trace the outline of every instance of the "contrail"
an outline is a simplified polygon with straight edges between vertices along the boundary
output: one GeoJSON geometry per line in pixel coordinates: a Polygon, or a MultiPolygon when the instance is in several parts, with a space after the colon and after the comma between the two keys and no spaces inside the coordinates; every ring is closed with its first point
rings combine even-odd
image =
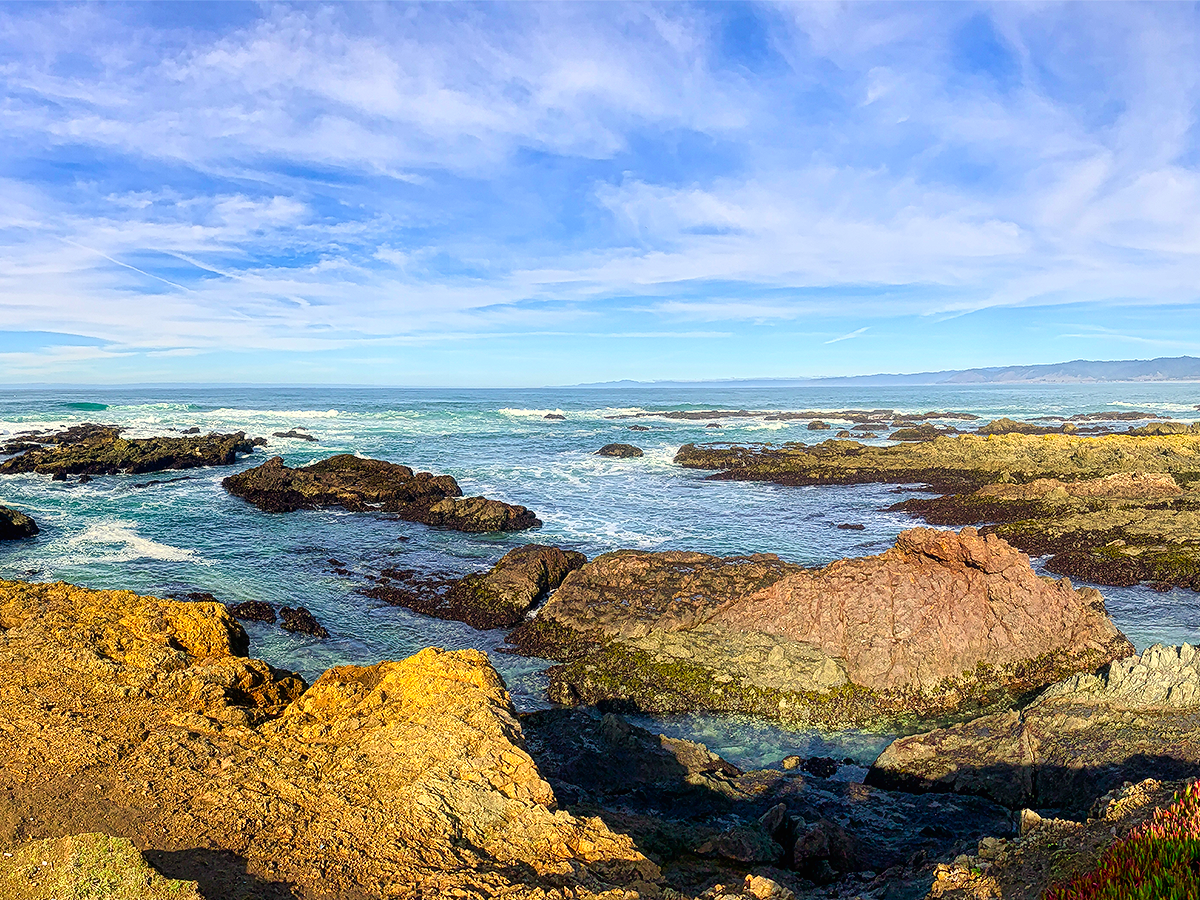
{"type": "Polygon", "coordinates": [[[185,286],[161,277],[124,262],[122,262],[100,251],[78,243],[72,240],[59,237],[61,241],[96,254],[116,264],[190,293],[195,292],[185,286]]]}

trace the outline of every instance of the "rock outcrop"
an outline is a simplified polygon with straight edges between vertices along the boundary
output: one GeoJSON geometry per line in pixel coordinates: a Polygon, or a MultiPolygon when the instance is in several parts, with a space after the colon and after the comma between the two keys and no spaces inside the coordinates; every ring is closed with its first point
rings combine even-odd
{"type": "Polygon", "coordinates": [[[39,530],[34,520],[26,514],[14,509],[0,505],[0,540],[13,540],[32,536],[37,534],[39,530]]]}
{"type": "Polygon", "coordinates": [[[111,837],[104,834],[81,834],[29,842],[0,857],[0,890],[8,900],[157,900],[203,900],[194,881],[168,880],[150,866],[129,839],[111,837]]]}
{"type": "Polygon", "coordinates": [[[777,445],[686,444],[676,453],[675,462],[687,468],[721,470],[709,477],[720,480],[768,481],[788,485],[884,483],[925,483],[941,491],[961,493],[999,482],[1028,482],[1038,478],[1087,479],[1123,472],[1165,472],[1190,481],[1200,478],[1194,459],[1200,451],[1200,434],[1157,436],[1113,435],[1085,437],[1062,434],[1033,435],[1021,434],[985,435],[965,434],[885,447],[863,445],[855,441],[830,440],[811,446],[793,443],[777,445]]]}
{"type": "Polygon", "coordinates": [[[30,841],[95,831],[131,840],[166,875],[197,880],[204,896],[408,898],[503,895],[526,900],[658,897],[659,871],[631,843],[598,820],[555,810],[555,797],[524,748],[521,727],[500,679],[481,652],[426,650],[407,660],[329,670],[305,692],[300,679],[244,657],[244,632],[219,604],[179,602],[58,585],[0,582],[0,846],[6,851],[30,841]]]}
{"type": "Polygon", "coordinates": [[[960,534],[917,528],[901,534],[894,547],[880,556],[838,561],[822,569],[808,570],[767,555],[721,559],[696,553],[623,551],[602,555],[569,576],[536,617],[509,636],[518,651],[564,662],[550,670],[552,699],[567,703],[617,702],[657,713],[701,708],[766,715],[799,724],[878,725],[880,721],[965,714],[1048,684],[1069,673],[1093,670],[1133,649],[1108,618],[1098,592],[1038,577],[1025,556],[994,536],[983,537],[969,527],[960,534]]]}
{"type": "Polygon", "coordinates": [[[868,776],[868,782],[883,787],[920,791],[950,791],[984,796],[1012,808],[1059,808],[1076,817],[1084,815],[1098,797],[1128,781],[1146,778],[1175,779],[1200,776],[1200,656],[1192,646],[1164,647],[1156,645],[1137,655],[1114,661],[1096,675],[1075,675],[1049,687],[1025,708],[986,716],[959,725],[898,739],[879,757],[868,776]]]}
{"type": "Polygon", "coordinates": [[[391,513],[407,520],[469,532],[525,530],[542,524],[528,508],[480,497],[464,498],[454,477],[423,472],[415,473],[407,466],[345,454],[340,454],[308,466],[289,469],[280,457],[273,457],[260,465],[223,480],[224,489],[268,512],[281,512],[337,506],[353,511],[378,511],[391,513]]]}
{"type": "Polygon", "coordinates": [[[950,525],[989,523],[986,528],[1031,554],[1050,556],[1048,570],[1090,582],[1123,586],[1148,582],[1161,589],[1182,585],[1200,591],[1200,491],[1194,483],[1186,491],[1171,474],[1159,472],[1122,472],[1099,478],[1074,481],[1041,478],[1025,484],[991,484],[971,493],[908,500],[892,508],[918,515],[933,524],[950,525]]]}
{"type": "Polygon", "coordinates": [[[633,445],[622,443],[611,443],[605,445],[598,450],[595,455],[617,458],[634,458],[641,457],[645,454],[643,450],[633,445]]]}
{"type": "Polygon", "coordinates": [[[123,439],[118,427],[84,424],[59,433],[33,435],[23,443],[32,444],[17,456],[0,463],[0,474],[37,473],[50,475],[60,480],[69,475],[105,475],[121,473],[135,474],[233,464],[239,455],[253,452],[253,444],[243,432],[194,436],[123,439]]]}

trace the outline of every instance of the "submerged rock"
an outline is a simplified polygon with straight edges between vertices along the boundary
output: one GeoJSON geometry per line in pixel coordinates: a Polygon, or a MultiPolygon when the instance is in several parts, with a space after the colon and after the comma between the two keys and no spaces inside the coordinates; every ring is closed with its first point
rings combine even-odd
{"type": "Polygon", "coordinates": [[[314,435],[291,429],[285,432],[276,432],[271,435],[277,438],[290,438],[299,439],[311,442],[317,442],[318,440],[314,435]]]}
{"type": "Polygon", "coordinates": [[[35,473],[50,475],[59,481],[76,474],[98,475],[122,473],[132,474],[233,464],[239,454],[250,454],[254,448],[243,431],[227,434],[212,433],[204,436],[158,437],[139,439],[123,439],[117,426],[83,424],[57,433],[37,437],[38,446],[0,463],[0,474],[35,473]]]}
{"type": "Polygon", "coordinates": [[[407,520],[469,532],[520,530],[540,526],[542,522],[527,508],[480,497],[464,498],[456,481],[449,475],[436,476],[426,472],[415,473],[407,466],[345,454],[340,454],[308,466],[293,469],[285,466],[281,457],[273,457],[259,466],[226,478],[222,483],[226,490],[270,513],[338,506],[353,511],[369,510],[393,513],[407,520]]]}
{"type": "Polygon", "coordinates": [[[612,832],[601,820],[555,811],[556,798],[525,749],[521,726],[502,682],[482,652],[426,650],[404,661],[331,669],[305,692],[300,678],[240,656],[245,635],[220,604],[189,603],[57,585],[0,582],[0,845],[8,852],[14,844],[64,833],[101,832],[128,839],[152,860],[201,858],[195,876],[205,896],[333,896],[358,898],[508,896],[530,900],[658,897],[659,870],[623,835],[612,832]]]}
{"type": "Polygon", "coordinates": [[[39,532],[38,526],[32,518],[17,510],[0,505],[0,540],[10,540],[33,536],[39,532]]]}
{"type": "Polygon", "coordinates": [[[570,575],[533,620],[514,631],[510,640],[519,651],[564,662],[550,670],[552,700],[567,703],[616,702],[655,713],[703,709],[751,713],[803,724],[878,726],[884,720],[969,714],[1074,672],[1091,671],[1133,649],[1108,618],[1099,592],[1037,577],[1025,556],[994,536],[984,538],[968,527],[960,534],[916,528],[900,534],[895,547],[878,556],[839,561],[812,571],[768,555],[721,558],[696,553],[623,551],[602,555],[570,575]]]}
{"type": "Polygon", "coordinates": [[[604,446],[597,451],[595,455],[618,458],[634,458],[641,457],[645,454],[643,450],[633,445],[621,443],[611,443],[604,446]]]}
{"type": "Polygon", "coordinates": [[[978,794],[1013,808],[1059,808],[1074,816],[1084,816],[1098,797],[1130,780],[1195,778],[1200,770],[1200,654],[1187,644],[1177,647],[1152,646],[1141,654],[1114,661],[1097,675],[1079,674],[1050,686],[1025,708],[982,717],[953,727],[902,738],[890,745],[871,768],[867,782],[882,787],[909,790],[978,794]]]}
{"type": "Polygon", "coordinates": [[[286,630],[320,638],[325,638],[329,636],[328,632],[305,607],[301,606],[294,608],[283,606],[279,612],[281,622],[280,627],[286,630]]]}

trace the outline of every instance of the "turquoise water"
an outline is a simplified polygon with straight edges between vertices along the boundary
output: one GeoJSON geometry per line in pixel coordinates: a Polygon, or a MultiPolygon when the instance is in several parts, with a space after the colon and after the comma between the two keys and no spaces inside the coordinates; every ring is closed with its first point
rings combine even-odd
{"type": "MultiPolygon", "coordinates": [[[[808,431],[806,423],[716,417],[705,421],[608,417],[677,409],[824,410],[891,408],[902,414],[948,409],[993,418],[1139,409],[1189,420],[1199,415],[1200,385],[848,388],[629,387],[491,391],[199,386],[6,390],[0,397],[0,441],[22,430],[91,421],[122,425],[132,438],[194,427],[268,437],[269,447],[229,467],[150,475],[101,477],[84,486],[28,474],[0,479],[0,502],[33,514],[42,530],[36,539],[0,545],[0,577],[66,581],[97,588],[123,588],[160,595],[204,590],[227,602],[254,599],[308,607],[332,634],[323,642],[248,622],[253,654],[312,678],[331,665],[404,657],[427,645],[487,649],[522,709],[544,704],[544,664],[497,652],[504,635],[420,616],[359,595],[362,579],[335,575],[327,560],[336,558],[357,574],[394,566],[461,573],[486,567],[514,546],[530,542],[559,544],[592,555],[618,548],[689,549],[718,554],[770,552],[809,566],[883,551],[912,519],[880,510],[912,494],[887,485],[809,488],[703,480],[705,473],[675,467],[671,460],[679,445],[691,441],[820,441],[832,433],[808,431]],[[501,536],[464,535],[377,516],[330,511],[269,515],[222,491],[221,478],[277,454],[295,466],[341,452],[354,452],[456,477],[467,495],[481,494],[531,507],[545,523],[541,529],[501,536]],[[595,449],[618,440],[643,447],[644,458],[627,460],[596,458],[595,449]],[[294,428],[308,429],[320,443],[270,437],[294,428]],[[838,530],[837,523],[863,523],[863,531],[838,530]],[[544,419],[552,411],[568,416],[564,422],[544,419]],[[634,421],[653,430],[629,431],[634,421]]],[[[678,735],[692,734],[741,761],[768,760],[783,746],[868,759],[880,740],[856,735],[784,735],[766,726],[711,717],[688,717],[661,724],[678,735]]],[[[1102,588],[1112,615],[1135,643],[1200,641],[1200,605],[1194,592],[1102,588]]]]}

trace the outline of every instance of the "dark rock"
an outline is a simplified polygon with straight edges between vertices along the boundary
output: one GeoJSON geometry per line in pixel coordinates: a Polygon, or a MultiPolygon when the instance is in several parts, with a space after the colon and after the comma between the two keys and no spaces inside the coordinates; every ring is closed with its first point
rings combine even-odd
{"type": "Polygon", "coordinates": [[[1077,427],[1070,423],[1065,423],[1056,427],[1040,426],[1027,422],[1017,421],[1004,417],[989,422],[977,429],[976,433],[983,435],[1027,434],[1032,435],[1063,433],[1074,433],[1077,427]]]}
{"type": "Polygon", "coordinates": [[[796,870],[818,884],[827,884],[837,877],[836,873],[852,872],[856,867],[856,852],[853,840],[841,825],[823,818],[815,823],[797,838],[792,855],[792,864],[796,870]]]}
{"type": "Polygon", "coordinates": [[[842,530],[851,530],[858,531],[865,530],[865,525],[858,523],[841,523],[836,525],[836,528],[842,530]]]}
{"type": "Polygon", "coordinates": [[[9,540],[29,537],[37,534],[39,530],[34,520],[29,516],[14,509],[4,506],[0,506],[0,540],[9,540]]]}
{"type": "Polygon", "coordinates": [[[268,445],[268,443],[266,439],[262,437],[255,437],[251,442],[252,447],[264,447],[268,445]]]}
{"type": "Polygon", "coordinates": [[[93,480],[91,476],[85,473],[79,476],[78,483],[81,484],[85,484],[89,483],[93,480]]]}
{"type": "Polygon", "coordinates": [[[293,429],[286,432],[276,432],[271,436],[278,438],[291,438],[300,439],[311,442],[316,442],[319,440],[312,435],[293,429]]]}
{"type": "Polygon", "coordinates": [[[749,825],[735,826],[703,841],[696,849],[698,856],[714,855],[749,865],[771,863],[777,862],[783,854],[783,848],[757,823],[749,825]]]}
{"type": "Polygon", "coordinates": [[[64,480],[68,475],[85,474],[91,475],[125,473],[136,474],[166,470],[232,464],[240,453],[250,453],[253,448],[243,432],[181,437],[160,437],[127,440],[120,437],[120,430],[114,426],[101,426],[88,423],[70,428],[56,434],[39,437],[39,442],[47,446],[29,450],[0,464],[0,474],[29,473],[49,474],[56,480],[64,480]]]}
{"type": "Polygon", "coordinates": [[[194,426],[189,428],[181,430],[180,434],[186,435],[190,435],[199,434],[202,430],[198,427],[194,426]]]}
{"type": "Polygon", "coordinates": [[[509,552],[487,572],[471,574],[453,581],[442,578],[420,578],[414,570],[384,570],[378,584],[361,592],[366,595],[425,614],[464,622],[478,629],[509,627],[521,622],[526,612],[550,591],[557,588],[568,574],[586,563],[584,554],[551,546],[533,544],[517,548],[509,552]]]}
{"type": "Polygon", "coordinates": [[[652,429],[650,427],[641,425],[632,425],[628,427],[628,430],[637,431],[649,431],[652,429]]]}
{"type": "Polygon", "coordinates": [[[929,423],[925,423],[914,427],[903,427],[896,430],[889,436],[889,440],[905,442],[918,442],[929,441],[945,435],[957,433],[955,429],[949,428],[940,428],[929,423]]]}
{"type": "Polygon", "coordinates": [[[709,428],[722,428],[722,425],[719,423],[709,423],[704,427],[709,428]]]}
{"type": "Polygon", "coordinates": [[[67,481],[67,474],[61,471],[57,471],[52,474],[52,481],[67,481]]]}
{"type": "Polygon", "coordinates": [[[261,465],[223,480],[224,489],[268,512],[281,512],[337,506],[353,511],[377,511],[393,513],[407,520],[469,532],[521,530],[542,525],[535,515],[526,508],[480,497],[464,498],[456,481],[449,475],[435,476],[426,472],[415,473],[407,466],[345,454],[341,454],[308,466],[293,469],[284,465],[281,457],[273,457],[261,465]]]}
{"type": "Polygon", "coordinates": [[[190,602],[218,602],[215,596],[210,592],[204,592],[194,591],[183,594],[183,598],[190,602]]]}
{"type": "Polygon", "coordinates": [[[549,420],[566,420],[567,417],[565,415],[554,413],[549,413],[544,416],[544,419],[549,420]]]}
{"type": "Polygon", "coordinates": [[[604,446],[597,451],[595,455],[619,458],[631,458],[642,457],[644,454],[643,450],[633,445],[621,443],[611,443],[604,446]]]}
{"type": "Polygon", "coordinates": [[[811,420],[807,426],[808,430],[816,431],[819,430],[830,430],[830,426],[825,422],[821,420],[811,420]]]}
{"type": "Polygon", "coordinates": [[[322,626],[317,621],[305,607],[301,606],[294,608],[283,606],[279,612],[281,621],[279,626],[286,630],[326,639],[329,635],[328,631],[322,626]]]}
{"type": "Polygon", "coordinates": [[[826,779],[831,777],[836,773],[840,766],[839,762],[829,757],[814,757],[806,759],[802,765],[803,770],[817,777],[826,779]]]}
{"type": "MultiPolygon", "coordinates": [[[[251,600],[233,604],[228,606],[230,613],[240,620],[255,621],[270,623],[276,622],[276,613],[274,607],[268,602],[251,600]]],[[[289,630],[301,630],[303,629],[289,628],[289,630]]]]}
{"type": "Polygon", "coordinates": [[[834,437],[841,438],[850,438],[852,435],[850,431],[844,429],[838,431],[834,437]]]}

